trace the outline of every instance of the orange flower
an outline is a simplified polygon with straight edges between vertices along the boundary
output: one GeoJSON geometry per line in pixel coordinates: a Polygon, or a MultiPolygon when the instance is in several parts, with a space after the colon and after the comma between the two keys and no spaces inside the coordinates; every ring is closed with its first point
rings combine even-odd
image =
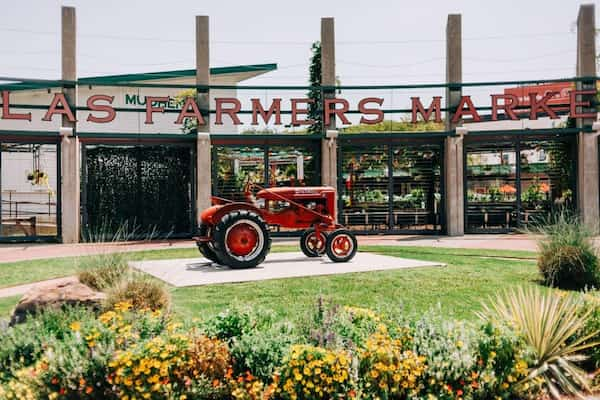
{"type": "Polygon", "coordinates": [[[546,193],[548,193],[550,189],[549,185],[546,183],[541,183],[539,187],[541,192],[546,193]]]}
{"type": "Polygon", "coordinates": [[[53,377],[51,380],[51,383],[54,385],[58,384],[59,381],[57,377],[53,377]]]}
{"type": "Polygon", "coordinates": [[[87,386],[85,390],[86,395],[87,394],[90,394],[93,390],[94,389],[90,386],[87,386]]]}
{"type": "Polygon", "coordinates": [[[213,387],[215,388],[219,386],[220,385],[220,381],[218,379],[214,379],[212,383],[213,387]]]}
{"type": "Polygon", "coordinates": [[[504,194],[512,194],[516,193],[516,189],[515,187],[508,184],[503,184],[499,189],[500,192],[504,194]]]}

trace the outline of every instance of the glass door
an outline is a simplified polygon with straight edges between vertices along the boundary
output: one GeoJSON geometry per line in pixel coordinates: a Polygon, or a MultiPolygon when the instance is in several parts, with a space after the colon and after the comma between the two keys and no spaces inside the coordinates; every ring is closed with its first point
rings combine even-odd
{"type": "Polygon", "coordinates": [[[56,144],[21,143],[0,143],[0,239],[11,239],[24,238],[33,239],[58,236],[58,160],[56,144]]]}

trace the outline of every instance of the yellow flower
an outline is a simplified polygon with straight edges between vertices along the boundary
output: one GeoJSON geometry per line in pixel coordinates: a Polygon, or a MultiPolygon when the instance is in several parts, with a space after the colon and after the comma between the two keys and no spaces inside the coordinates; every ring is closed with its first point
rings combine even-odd
{"type": "Polygon", "coordinates": [[[77,321],[75,321],[70,324],[70,329],[76,332],[81,330],[81,324],[77,321]]]}

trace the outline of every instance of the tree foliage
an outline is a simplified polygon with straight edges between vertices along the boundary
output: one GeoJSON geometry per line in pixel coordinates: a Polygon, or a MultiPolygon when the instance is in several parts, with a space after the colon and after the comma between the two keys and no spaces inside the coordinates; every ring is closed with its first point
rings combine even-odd
{"type": "Polygon", "coordinates": [[[313,100],[313,103],[309,104],[308,111],[308,118],[314,120],[313,124],[309,126],[308,133],[312,134],[321,133],[323,130],[323,121],[321,108],[322,100],[322,93],[321,88],[322,80],[321,57],[321,45],[320,41],[316,41],[312,45],[311,49],[312,53],[309,70],[310,88],[307,97],[313,100]]]}

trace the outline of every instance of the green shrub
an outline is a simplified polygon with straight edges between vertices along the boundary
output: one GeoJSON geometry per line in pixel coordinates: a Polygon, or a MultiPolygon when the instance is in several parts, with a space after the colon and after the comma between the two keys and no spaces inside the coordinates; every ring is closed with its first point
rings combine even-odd
{"type": "Polygon", "coordinates": [[[335,304],[319,298],[315,308],[306,319],[302,329],[304,335],[310,343],[318,346],[332,349],[343,348],[352,350],[363,345],[368,337],[374,333],[377,327],[382,321],[382,317],[371,310],[357,307],[346,307],[335,304]]]}
{"type": "Polygon", "coordinates": [[[7,329],[0,336],[0,382],[11,379],[17,370],[33,365],[43,353],[48,343],[53,342],[69,341],[73,337],[73,332],[70,326],[73,322],[82,320],[93,319],[94,315],[87,308],[67,308],[60,310],[47,310],[38,314],[33,318],[29,318],[23,323],[7,329]]]}
{"type": "Polygon", "coordinates": [[[281,325],[265,331],[261,330],[254,330],[233,339],[231,345],[231,352],[235,362],[234,373],[239,376],[247,371],[265,383],[271,383],[275,370],[281,363],[284,357],[288,352],[290,347],[293,343],[297,343],[297,339],[293,332],[291,327],[287,325],[281,325]]]}
{"type": "Polygon", "coordinates": [[[526,375],[531,356],[527,351],[525,343],[516,335],[505,329],[500,328],[488,322],[477,328],[465,323],[445,321],[439,313],[431,312],[425,315],[412,326],[414,352],[425,357],[427,367],[424,374],[425,393],[439,399],[453,399],[459,397],[465,399],[495,399],[525,398],[525,392],[534,391],[532,386],[525,388],[519,385],[519,381],[526,375]]]}
{"type": "Polygon", "coordinates": [[[220,313],[205,320],[202,325],[203,329],[208,336],[213,337],[229,342],[236,338],[239,338],[246,334],[260,330],[265,331],[272,327],[274,319],[274,315],[270,310],[266,310],[262,308],[256,308],[252,309],[246,306],[236,304],[220,313]]]}
{"type": "Polygon", "coordinates": [[[96,290],[105,290],[117,286],[127,276],[129,269],[125,253],[107,253],[83,257],[78,260],[79,266],[78,278],[80,282],[96,290]]]}
{"type": "MultiPolygon", "coordinates": [[[[583,302],[581,312],[584,313],[589,313],[584,327],[582,331],[578,333],[574,339],[587,336],[595,332],[600,332],[600,291],[596,291],[583,294],[583,302]]],[[[590,370],[591,369],[600,370],[600,344],[599,345],[585,349],[584,350],[584,354],[589,358],[585,361],[590,370]]],[[[598,338],[593,338],[589,341],[595,340],[597,342],[598,338]]],[[[600,379],[600,374],[598,376],[600,379]]]]}
{"type": "Polygon", "coordinates": [[[537,288],[526,289],[518,288],[496,298],[490,306],[484,305],[483,318],[497,318],[516,333],[521,336],[532,352],[534,363],[529,366],[528,382],[543,384],[545,390],[557,400],[564,394],[580,396],[584,392],[590,392],[590,383],[587,375],[576,363],[583,360],[582,351],[596,346],[600,331],[595,330],[578,336],[585,328],[592,311],[582,310],[579,296],[550,293],[543,293],[537,288]]]}
{"type": "Polygon", "coordinates": [[[557,214],[544,224],[540,224],[535,231],[544,234],[538,242],[539,253],[538,258],[538,267],[542,276],[543,282],[547,285],[567,289],[581,289],[586,287],[597,287],[600,282],[600,267],[597,254],[592,242],[593,232],[584,225],[578,218],[564,211],[557,214]]]}
{"type": "Polygon", "coordinates": [[[112,288],[107,293],[107,297],[105,301],[106,308],[112,308],[119,303],[129,303],[133,308],[138,310],[147,309],[156,310],[169,309],[171,302],[171,298],[170,293],[165,285],[153,278],[145,276],[140,274],[136,274],[112,288]]]}

